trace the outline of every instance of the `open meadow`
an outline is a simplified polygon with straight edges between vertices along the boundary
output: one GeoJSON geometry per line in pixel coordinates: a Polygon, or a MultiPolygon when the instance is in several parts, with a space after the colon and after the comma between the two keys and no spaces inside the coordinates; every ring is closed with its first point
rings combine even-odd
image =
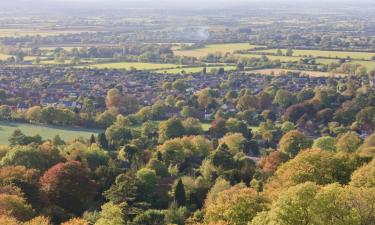
{"type": "Polygon", "coordinates": [[[72,128],[65,127],[51,126],[45,126],[14,122],[4,121],[0,121],[0,144],[8,145],[8,139],[16,129],[20,129],[23,133],[30,136],[38,134],[42,136],[43,139],[51,139],[58,134],[63,140],[67,141],[71,141],[75,139],[80,137],[89,138],[93,134],[97,134],[103,131],[96,129],[72,128]]]}

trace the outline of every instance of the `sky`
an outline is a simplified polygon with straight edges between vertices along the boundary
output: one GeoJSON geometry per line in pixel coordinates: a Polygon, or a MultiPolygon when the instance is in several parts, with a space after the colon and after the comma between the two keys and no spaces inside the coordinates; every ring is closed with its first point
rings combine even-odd
{"type": "Polygon", "coordinates": [[[137,8],[156,9],[192,9],[239,8],[246,9],[246,7],[266,6],[275,7],[281,6],[288,7],[308,6],[327,7],[331,4],[331,7],[342,6],[349,3],[351,5],[358,7],[362,7],[361,2],[369,2],[375,5],[375,0],[0,0],[0,11],[5,11],[9,9],[13,11],[23,9],[24,11],[33,10],[55,11],[62,10],[69,11],[70,9],[77,10],[112,10],[137,8]]]}

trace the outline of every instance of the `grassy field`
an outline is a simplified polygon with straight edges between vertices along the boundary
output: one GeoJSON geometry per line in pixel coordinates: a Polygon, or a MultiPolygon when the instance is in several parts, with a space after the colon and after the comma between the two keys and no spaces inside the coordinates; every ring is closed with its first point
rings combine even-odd
{"type": "MultiPolygon", "coordinates": [[[[280,60],[282,62],[298,62],[302,57],[279,56],[269,55],[267,55],[265,56],[271,60],[280,60]]],[[[257,54],[237,54],[234,56],[245,58],[259,58],[263,57],[263,55],[257,54]]]]}
{"type": "Polygon", "coordinates": [[[314,60],[317,62],[315,63],[324,64],[339,63],[339,60],[337,59],[332,59],[322,58],[318,58],[314,60]]]}
{"type": "Polygon", "coordinates": [[[56,135],[60,135],[61,138],[66,141],[71,141],[79,137],[89,138],[92,134],[96,134],[103,131],[94,129],[72,128],[68,128],[53,126],[43,126],[28,124],[12,122],[4,121],[0,121],[0,144],[8,144],[8,139],[12,134],[15,129],[19,129],[27,135],[33,135],[37,134],[41,135],[45,139],[52,139],[56,135]]]}
{"type": "Polygon", "coordinates": [[[94,31],[80,30],[62,30],[44,29],[0,29],[0,37],[12,37],[31,36],[37,36],[37,35],[45,37],[46,36],[59,35],[72,34],[76,34],[84,32],[92,32],[94,31]]]}
{"type": "Polygon", "coordinates": [[[121,62],[117,63],[112,63],[94,64],[87,66],[91,68],[102,69],[106,69],[104,68],[113,69],[126,69],[128,70],[132,68],[135,68],[139,70],[156,70],[165,69],[176,68],[180,66],[181,65],[173,64],[168,64],[152,63],[132,62],[121,62]]]}
{"type": "Polygon", "coordinates": [[[328,77],[333,75],[336,76],[346,76],[346,74],[339,74],[341,73],[332,74],[329,72],[311,71],[302,71],[296,70],[278,69],[259,69],[261,70],[257,70],[247,71],[250,73],[257,73],[263,75],[273,75],[278,76],[282,73],[291,72],[300,72],[303,74],[305,74],[314,77],[328,77]]]}
{"type": "MultiPolygon", "coordinates": [[[[316,57],[337,58],[345,58],[349,57],[353,59],[366,60],[370,60],[374,55],[375,57],[375,53],[363,52],[358,52],[338,51],[332,51],[312,50],[297,50],[293,49],[293,56],[301,56],[299,57],[308,56],[316,57]]],[[[272,53],[276,54],[277,50],[278,49],[267,49],[269,50],[264,50],[258,51],[256,52],[261,52],[272,53]]],[[[286,49],[282,49],[283,54],[285,54],[287,50],[286,49]]]]}
{"type": "Polygon", "coordinates": [[[11,57],[12,57],[12,55],[2,54],[0,54],[0,60],[6,60],[11,57]]]}
{"type": "Polygon", "coordinates": [[[368,61],[358,60],[354,60],[351,62],[349,63],[356,64],[361,64],[361,65],[366,67],[368,71],[373,70],[371,69],[375,69],[375,61],[368,61]]]}
{"type": "MultiPolygon", "coordinates": [[[[155,72],[166,74],[178,74],[183,72],[188,74],[193,73],[197,73],[202,71],[204,67],[187,67],[185,68],[179,68],[162,70],[158,70],[155,72]]],[[[221,68],[224,68],[225,71],[231,71],[236,70],[236,66],[212,66],[210,67],[206,67],[207,71],[207,73],[211,73],[211,70],[217,70],[221,68]]]]}
{"type": "Polygon", "coordinates": [[[228,44],[217,44],[207,45],[206,47],[197,49],[189,50],[176,50],[175,49],[174,54],[180,56],[197,57],[197,58],[206,56],[211,53],[223,53],[221,54],[229,53],[233,53],[234,51],[243,50],[249,50],[253,49],[259,46],[253,45],[251,45],[247,43],[230,43],[228,44]]]}

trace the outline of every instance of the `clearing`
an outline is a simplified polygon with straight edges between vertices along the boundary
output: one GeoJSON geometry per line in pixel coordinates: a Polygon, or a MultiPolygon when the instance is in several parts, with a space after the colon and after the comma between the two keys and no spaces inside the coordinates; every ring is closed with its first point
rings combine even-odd
{"type": "Polygon", "coordinates": [[[73,128],[62,127],[56,126],[46,126],[29,124],[25,123],[21,123],[6,121],[0,121],[0,144],[7,145],[9,138],[16,129],[20,129],[24,133],[29,136],[38,134],[42,136],[43,139],[51,139],[55,137],[53,136],[59,135],[63,140],[67,141],[71,141],[79,137],[89,138],[93,134],[97,134],[104,131],[97,129],[73,128]]]}

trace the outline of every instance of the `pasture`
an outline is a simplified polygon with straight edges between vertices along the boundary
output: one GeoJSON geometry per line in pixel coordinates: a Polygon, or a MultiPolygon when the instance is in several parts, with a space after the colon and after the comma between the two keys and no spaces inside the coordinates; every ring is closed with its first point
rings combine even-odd
{"type": "Polygon", "coordinates": [[[251,45],[247,43],[229,43],[227,44],[216,44],[208,45],[203,48],[194,49],[190,50],[177,50],[179,49],[174,50],[174,54],[178,56],[184,56],[200,58],[201,57],[207,56],[208,54],[219,53],[223,54],[228,53],[232,53],[236,51],[243,50],[250,50],[260,46],[252,45],[251,45]]]}
{"type": "Polygon", "coordinates": [[[327,72],[313,71],[304,71],[296,70],[278,69],[261,69],[259,70],[252,70],[247,72],[250,73],[255,73],[263,75],[273,75],[278,76],[288,72],[299,72],[302,74],[303,74],[314,77],[320,77],[339,76],[346,76],[346,74],[334,73],[327,72]]]}
{"type": "Polygon", "coordinates": [[[29,29],[25,28],[13,29],[2,28],[4,29],[0,29],[0,37],[12,37],[31,36],[44,36],[42,37],[58,35],[74,34],[78,34],[84,32],[92,32],[94,31],[84,30],[73,30],[65,29],[67,30],[49,29],[29,29]]]}
{"type": "MultiPolygon", "coordinates": [[[[306,57],[310,56],[314,57],[333,58],[349,58],[361,60],[371,60],[375,55],[375,51],[374,53],[368,52],[360,52],[340,51],[334,51],[314,50],[301,50],[293,49],[293,56],[306,57]]],[[[257,51],[255,52],[259,52],[275,54],[277,53],[277,49],[266,49],[268,50],[263,50],[257,51]]],[[[287,50],[285,49],[281,49],[282,53],[285,54],[287,50]]]]}
{"type": "MultiPolygon", "coordinates": [[[[284,56],[266,55],[265,56],[271,60],[280,60],[280,62],[298,62],[302,57],[284,56]]],[[[235,56],[242,58],[260,58],[264,56],[260,54],[259,54],[235,54],[235,56]]]]}
{"type": "Polygon", "coordinates": [[[24,123],[20,123],[5,121],[0,121],[0,144],[8,145],[8,139],[16,129],[20,129],[24,133],[29,136],[38,134],[42,136],[43,139],[51,139],[58,135],[65,141],[71,141],[79,137],[89,138],[93,134],[97,134],[103,131],[96,129],[72,128],[61,127],[57,126],[45,126],[29,124],[24,123]]]}

